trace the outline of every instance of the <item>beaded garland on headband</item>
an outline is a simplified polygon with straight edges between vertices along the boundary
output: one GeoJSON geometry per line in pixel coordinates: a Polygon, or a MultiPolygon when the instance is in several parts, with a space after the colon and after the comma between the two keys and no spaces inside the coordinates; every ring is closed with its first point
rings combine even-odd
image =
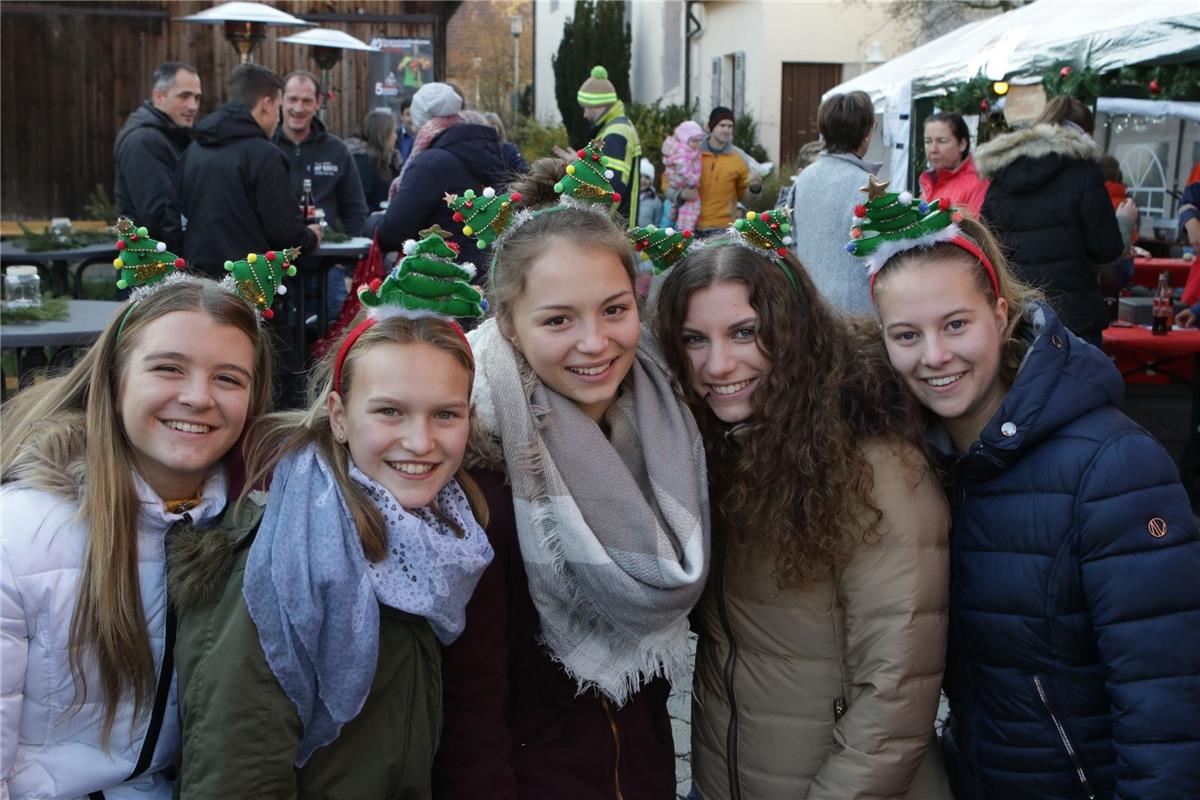
{"type": "Polygon", "coordinates": [[[866,259],[872,297],[878,272],[894,255],[911,249],[925,248],[944,242],[958,246],[978,260],[988,274],[995,296],[1000,297],[998,281],[993,265],[979,245],[963,234],[957,225],[963,218],[960,210],[943,206],[942,200],[916,201],[911,192],[887,192],[888,182],[880,182],[871,174],[867,185],[860,189],[868,195],[867,203],[855,206],[852,217],[851,240],[846,246],[847,253],[866,259]]]}
{"type": "Polygon", "coordinates": [[[420,232],[421,241],[409,240],[404,243],[404,256],[387,277],[358,287],[357,295],[369,315],[350,331],[340,345],[333,369],[333,389],[340,394],[342,390],[341,375],[346,356],[356,340],[380,319],[392,316],[422,317],[432,316],[446,319],[465,343],[466,337],[454,317],[482,318],[488,305],[478,289],[469,283],[476,271],[472,263],[455,263],[457,252],[446,231],[435,225],[420,232]]]}
{"type": "Polygon", "coordinates": [[[269,251],[263,254],[250,253],[243,259],[236,262],[227,260],[224,264],[225,270],[230,273],[223,282],[244,298],[259,314],[263,319],[271,319],[274,315],[271,307],[276,297],[286,294],[286,288],[282,283],[284,278],[296,275],[297,271],[293,263],[300,253],[300,248],[289,248],[282,251],[269,251]]]}
{"type": "Polygon", "coordinates": [[[668,270],[681,260],[695,241],[693,232],[689,230],[677,231],[671,227],[661,228],[651,225],[631,229],[627,234],[642,259],[650,262],[654,274],[659,275],[668,270]]]}
{"type": "Polygon", "coordinates": [[[119,340],[130,314],[139,301],[178,280],[186,277],[184,260],[167,251],[165,243],[151,238],[147,229],[137,226],[130,218],[120,217],[114,227],[119,237],[115,245],[120,254],[112,263],[119,274],[116,285],[119,290],[130,289],[130,302],[123,315],[116,331],[116,339],[119,340]]]}

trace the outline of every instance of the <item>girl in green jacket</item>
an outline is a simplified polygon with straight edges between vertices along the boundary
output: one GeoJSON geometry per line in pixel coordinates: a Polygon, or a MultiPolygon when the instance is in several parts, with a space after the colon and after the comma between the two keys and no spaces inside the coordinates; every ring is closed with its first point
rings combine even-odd
{"type": "Polygon", "coordinates": [[[440,644],[450,644],[463,629],[465,605],[493,554],[479,522],[486,524],[486,509],[475,486],[460,468],[469,433],[473,356],[460,327],[430,310],[464,315],[479,310],[479,296],[437,231],[405,247],[408,256],[382,285],[358,291],[368,315],[346,333],[316,370],[309,409],[267,416],[253,431],[247,449],[247,488],[221,533],[173,542],[168,575],[181,616],[176,658],[184,742],[181,784],[183,798],[423,798],[429,796],[431,767],[441,725],[440,644]],[[270,495],[251,490],[271,473],[270,495]]]}

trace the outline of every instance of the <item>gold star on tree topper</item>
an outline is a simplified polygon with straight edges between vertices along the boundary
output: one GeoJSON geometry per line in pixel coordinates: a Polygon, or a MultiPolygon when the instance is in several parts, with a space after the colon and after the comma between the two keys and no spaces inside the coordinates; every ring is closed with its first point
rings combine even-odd
{"type": "Polygon", "coordinates": [[[874,174],[869,175],[868,186],[860,187],[859,191],[867,193],[869,202],[884,196],[889,185],[889,181],[879,182],[874,174]]]}

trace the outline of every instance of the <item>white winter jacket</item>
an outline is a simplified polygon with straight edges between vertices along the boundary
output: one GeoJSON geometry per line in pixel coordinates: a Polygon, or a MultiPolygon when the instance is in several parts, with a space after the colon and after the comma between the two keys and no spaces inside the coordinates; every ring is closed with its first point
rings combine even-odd
{"type": "MultiPolygon", "coordinates": [[[[75,711],[75,685],[68,658],[69,631],[76,603],[87,541],[87,525],[79,516],[79,500],[16,483],[0,488],[0,728],[0,800],[68,800],[102,791],[105,800],[169,800],[173,788],[160,771],[179,760],[180,734],[173,678],[154,757],[148,769],[135,781],[127,781],[137,762],[150,724],[150,708],[134,720],[132,700],[118,708],[107,752],[99,745],[103,712],[98,671],[90,657],[85,662],[88,692],[85,704],[75,711]]],[[[137,488],[141,504],[138,535],[140,589],[155,663],[161,666],[166,622],[164,535],[183,515],[168,514],[154,491],[138,477],[137,488]]],[[[188,513],[196,523],[216,520],[226,505],[226,479],[219,471],[206,482],[201,503],[188,513]]]]}

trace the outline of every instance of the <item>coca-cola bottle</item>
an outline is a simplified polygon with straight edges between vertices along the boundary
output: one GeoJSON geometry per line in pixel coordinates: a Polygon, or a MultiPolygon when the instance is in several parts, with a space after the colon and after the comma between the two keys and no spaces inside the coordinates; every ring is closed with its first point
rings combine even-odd
{"type": "Polygon", "coordinates": [[[1172,325],[1173,309],[1173,301],[1167,272],[1163,271],[1160,275],[1153,299],[1152,315],[1153,313],[1151,332],[1155,335],[1167,335],[1172,325]]]}
{"type": "Polygon", "coordinates": [[[311,179],[304,179],[302,197],[300,203],[300,208],[304,217],[306,224],[313,224],[317,223],[317,207],[313,191],[311,179]]]}

